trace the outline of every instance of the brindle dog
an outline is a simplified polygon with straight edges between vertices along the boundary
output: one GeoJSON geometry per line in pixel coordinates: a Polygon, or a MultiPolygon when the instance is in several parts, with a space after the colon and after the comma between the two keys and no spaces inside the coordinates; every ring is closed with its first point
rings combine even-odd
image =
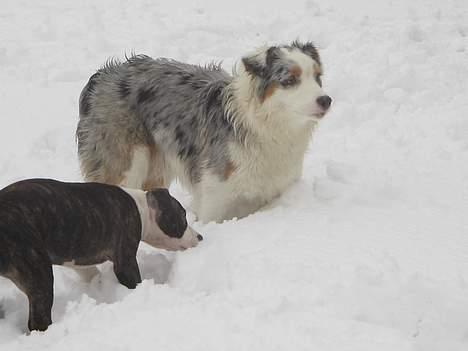
{"type": "Polygon", "coordinates": [[[53,302],[53,278],[52,264],[86,266],[98,264],[108,260],[113,262],[115,275],[120,283],[133,290],[141,280],[136,255],[140,239],[156,247],[171,250],[183,250],[197,245],[203,238],[187,224],[185,211],[179,202],[168,193],[167,189],[159,189],[148,191],[124,189],[116,186],[96,183],[67,183],[46,179],[31,179],[18,182],[0,190],[0,275],[10,279],[26,294],[29,300],[29,317],[28,326],[30,330],[46,330],[51,323],[51,310],[53,302]]]}

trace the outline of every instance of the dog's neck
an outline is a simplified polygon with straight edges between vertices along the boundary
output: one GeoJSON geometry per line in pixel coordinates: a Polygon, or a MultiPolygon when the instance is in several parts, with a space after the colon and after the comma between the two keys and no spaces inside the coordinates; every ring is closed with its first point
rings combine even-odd
{"type": "Polygon", "coordinates": [[[151,241],[151,230],[150,232],[151,225],[151,221],[150,214],[146,198],[146,192],[142,190],[122,187],[120,188],[131,196],[135,202],[137,208],[140,215],[142,229],[141,227],[141,240],[147,242],[151,241]]]}

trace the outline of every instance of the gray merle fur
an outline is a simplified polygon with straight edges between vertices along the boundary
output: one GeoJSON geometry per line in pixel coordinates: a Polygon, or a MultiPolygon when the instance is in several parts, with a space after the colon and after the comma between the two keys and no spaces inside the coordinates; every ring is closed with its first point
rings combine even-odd
{"type": "MultiPolygon", "coordinates": [[[[110,173],[120,175],[128,169],[131,157],[130,153],[123,145],[135,145],[156,146],[161,155],[176,155],[184,164],[188,178],[192,184],[199,183],[204,168],[222,177],[230,161],[227,147],[230,142],[244,144],[250,132],[241,124],[232,127],[237,114],[235,93],[231,85],[233,77],[216,64],[201,66],[188,64],[165,58],[154,59],[144,55],[135,55],[122,62],[111,60],[92,76],[80,95],[80,119],[77,129],[78,148],[83,174],[87,180],[116,184],[117,180],[109,175],[103,175],[103,170],[108,168],[110,173]],[[113,159],[127,159],[122,165],[111,163],[113,159]]],[[[272,83],[277,83],[286,88],[296,83],[289,73],[289,69],[293,63],[283,57],[280,48],[290,49],[298,48],[320,63],[319,55],[312,43],[294,43],[268,48],[266,61],[254,56],[242,58],[247,71],[256,77],[256,92],[259,98],[263,98],[266,90],[272,83]]],[[[161,186],[169,186],[167,182],[161,186]]]]}
{"type": "MultiPolygon", "coordinates": [[[[144,144],[152,144],[150,134],[157,134],[157,146],[163,152],[171,152],[173,149],[182,160],[190,159],[189,174],[191,180],[196,183],[200,177],[198,166],[201,160],[208,160],[207,167],[217,169],[222,174],[224,165],[228,162],[226,147],[228,140],[242,137],[242,130],[236,136],[223,106],[232,97],[228,86],[232,79],[220,66],[214,64],[204,67],[182,63],[167,59],[153,59],[144,55],[129,57],[123,64],[111,61],[90,78],[80,97],[80,120],[77,131],[78,146],[80,154],[91,153],[97,144],[88,142],[102,138],[96,134],[101,132],[95,129],[95,119],[102,115],[109,115],[109,107],[116,124],[125,120],[131,125],[126,127],[136,131],[135,139],[142,140],[144,144]],[[115,103],[122,99],[124,103],[115,103]]],[[[101,162],[97,159],[89,171],[91,173],[101,167],[101,162]]]]}

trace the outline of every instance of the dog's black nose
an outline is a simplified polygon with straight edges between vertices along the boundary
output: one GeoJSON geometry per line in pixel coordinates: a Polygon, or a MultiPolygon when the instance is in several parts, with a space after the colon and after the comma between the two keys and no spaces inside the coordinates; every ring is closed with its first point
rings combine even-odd
{"type": "Polygon", "coordinates": [[[197,238],[200,242],[201,241],[203,240],[203,236],[199,234],[198,233],[197,238]]]}
{"type": "Polygon", "coordinates": [[[326,110],[330,107],[332,100],[328,95],[326,95],[318,97],[316,101],[319,106],[326,110]]]}

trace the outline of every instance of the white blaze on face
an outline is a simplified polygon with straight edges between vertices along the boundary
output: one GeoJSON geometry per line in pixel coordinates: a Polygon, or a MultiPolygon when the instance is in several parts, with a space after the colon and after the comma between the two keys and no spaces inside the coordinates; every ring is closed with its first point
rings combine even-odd
{"type": "Polygon", "coordinates": [[[159,226],[157,222],[158,215],[157,210],[148,206],[148,204],[145,191],[135,189],[121,188],[125,191],[133,198],[138,208],[142,224],[142,231],[141,240],[156,248],[174,251],[183,250],[197,246],[202,239],[201,235],[188,225],[183,235],[179,238],[171,237],[165,233],[159,226]]]}
{"type": "Polygon", "coordinates": [[[197,246],[199,242],[200,234],[195,231],[194,229],[189,226],[188,225],[186,230],[181,238],[174,238],[170,237],[164,233],[158,228],[154,228],[153,235],[150,236],[144,241],[154,247],[163,249],[171,251],[176,251],[189,249],[197,246]]]}
{"type": "Polygon", "coordinates": [[[145,236],[142,240],[154,247],[165,249],[171,251],[185,250],[197,246],[202,237],[201,235],[188,225],[181,238],[172,237],[166,234],[159,226],[157,222],[157,211],[149,207],[148,209],[149,213],[149,220],[148,227],[145,231],[145,236]]]}
{"type": "Polygon", "coordinates": [[[317,62],[299,50],[295,49],[291,51],[283,48],[282,51],[287,59],[292,61],[299,66],[301,74],[299,78],[300,82],[294,86],[284,88],[280,87],[276,89],[270,98],[264,102],[272,109],[278,111],[284,110],[292,119],[297,118],[307,120],[315,120],[319,119],[320,114],[324,113],[323,109],[317,104],[317,98],[325,94],[322,88],[317,81],[316,77],[320,72],[320,68],[317,62]]]}

